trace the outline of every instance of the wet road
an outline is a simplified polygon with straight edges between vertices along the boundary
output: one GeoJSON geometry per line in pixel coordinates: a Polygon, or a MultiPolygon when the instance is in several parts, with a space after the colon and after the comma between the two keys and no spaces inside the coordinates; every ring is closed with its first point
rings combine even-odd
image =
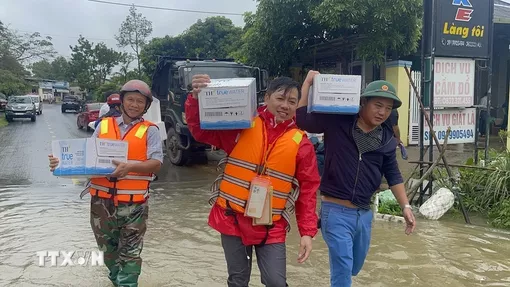
{"type": "MultiPolygon", "coordinates": [[[[58,106],[44,105],[44,112],[35,123],[19,120],[0,130],[0,245],[0,286],[111,286],[106,276],[105,267],[39,267],[36,252],[46,250],[96,250],[95,240],[89,225],[89,197],[80,200],[78,195],[82,189],[76,181],[52,176],[48,169],[47,155],[50,151],[50,140],[91,136],[87,132],[76,129],[76,114],[61,114],[58,106]]],[[[371,248],[366,264],[352,286],[510,286],[510,233],[451,222],[431,222],[420,220],[416,233],[412,236],[405,236],[401,224],[375,221],[371,248]]],[[[209,186],[216,176],[212,168],[201,166],[190,168],[171,167],[167,164],[160,174],[160,180],[153,185],[147,234],[142,255],[144,262],[139,286],[226,286],[226,268],[218,234],[207,226],[209,186]]],[[[326,247],[319,233],[314,243],[314,249],[308,262],[302,265],[296,263],[298,239],[294,223],[287,245],[289,286],[329,286],[329,266],[326,247]]],[[[258,268],[254,263],[250,286],[261,286],[258,268]]]]}

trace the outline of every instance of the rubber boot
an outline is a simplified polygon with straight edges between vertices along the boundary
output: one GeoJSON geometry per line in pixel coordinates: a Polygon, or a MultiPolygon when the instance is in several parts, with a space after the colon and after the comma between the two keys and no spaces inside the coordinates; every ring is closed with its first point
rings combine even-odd
{"type": "Polygon", "coordinates": [[[138,274],[120,273],[117,277],[117,282],[116,282],[118,287],[138,287],[138,279],[139,275],[138,274]]]}

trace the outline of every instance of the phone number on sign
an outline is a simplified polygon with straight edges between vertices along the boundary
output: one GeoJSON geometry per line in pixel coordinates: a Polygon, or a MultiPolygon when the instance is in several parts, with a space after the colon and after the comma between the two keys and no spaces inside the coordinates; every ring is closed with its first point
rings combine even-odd
{"type": "MultiPolygon", "coordinates": [[[[464,130],[452,130],[448,138],[449,140],[454,139],[466,139],[473,138],[474,136],[474,131],[471,129],[468,129],[464,130]]],[[[444,140],[446,136],[446,131],[437,131],[435,133],[439,141],[440,140],[444,140]]],[[[427,131],[424,134],[424,140],[430,140],[429,135],[430,137],[430,133],[431,132],[427,131]]]]}

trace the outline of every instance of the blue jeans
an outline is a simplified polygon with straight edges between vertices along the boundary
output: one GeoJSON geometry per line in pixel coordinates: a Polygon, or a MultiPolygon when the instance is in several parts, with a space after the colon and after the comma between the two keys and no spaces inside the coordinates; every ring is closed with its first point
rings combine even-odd
{"type": "Polygon", "coordinates": [[[322,235],[329,249],[330,273],[331,287],[350,287],[352,283],[352,276],[356,276],[362,268],[370,246],[371,232],[371,227],[373,215],[372,211],[358,208],[351,208],[329,202],[321,202],[321,229],[322,235]]]}

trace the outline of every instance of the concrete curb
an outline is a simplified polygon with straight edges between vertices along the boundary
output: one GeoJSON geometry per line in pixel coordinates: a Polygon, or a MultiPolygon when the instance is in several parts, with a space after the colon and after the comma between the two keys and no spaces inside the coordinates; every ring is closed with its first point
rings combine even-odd
{"type": "Polygon", "coordinates": [[[393,222],[400,223],[405,223],[405,219],[404,218],[400,216],[396,216],[387,214],[376,213],[375,215],[375,219],[381,221],[393,222]]]}

